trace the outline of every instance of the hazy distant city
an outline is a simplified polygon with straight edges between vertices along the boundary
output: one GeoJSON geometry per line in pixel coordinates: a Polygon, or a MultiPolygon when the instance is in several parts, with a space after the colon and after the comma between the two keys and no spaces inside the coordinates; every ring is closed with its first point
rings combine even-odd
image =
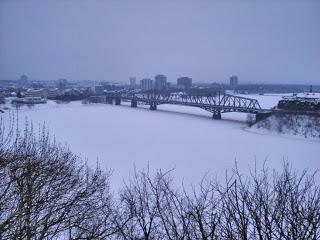
{"type": "Polygon", "coordinates": [[[98,81],[88,80],[69,80],[65,79],[51,80],[33,80],[26,75],[22,75],[18,80],[0,80],[0,94],[7,97],[12,96],[17,96],[17,94],[22,94],[22,96],[33,96],[49,98],[49,99],[82,100],[90,96],[103,95],[104,91],[121,90],[148,91],[173,92],[185,91],[191,93],[213,93],[219,91],[223,92],[228,91],[239,94],[258,94],[262,95],[265,93],[296,93],[310,91],[320,91],[320,85],[288,84],[272,84],[254,83],[250,84],[242,83],[238,76],[232,76],[224,81],[208,83],[194,82],[193,77],[182,76],[174,80],[172,79],[169,80],[165,74],[159,74],[154,77],[150,78],[137,79],[136,77],[129,77],[127,81],[119,82],[98,81]]]}

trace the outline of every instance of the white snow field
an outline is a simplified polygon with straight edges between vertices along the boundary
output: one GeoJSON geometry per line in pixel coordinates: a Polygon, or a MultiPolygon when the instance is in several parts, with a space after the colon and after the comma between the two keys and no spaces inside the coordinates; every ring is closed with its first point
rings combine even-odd
{"type": "MultiPolygon", "coordinates": [[[[248,130],[245,122],[246,114],[230,113],[222,115],[223,120],[213,120],[210,113],[198,108],[168,105],[159,105],[157,111],[151,111],[146,107],[131,108],[126,103],[119,106],[103,104],[92,104],[84,105],[79,102],[74,102],[66,104],[58,104],[49,100],[48,104],[36,106],[32,108],[24,107],[19,110],[19,116],[20,120],[26,117],[35,124],[45,123],[58,141],[68,143],[72,150],[88,160],[89,165],[94,166],[97,160],[103,168],[109,168],[113,169],[112,186],[116,188],[122,185],[123,179],[127,179],[134,167],[141,168],[149,165],[150,169],[159,169],[168,170],[174,168],[174,174],[176,181],[188,184],[197,184],[205,174],[223,177],[226,169],[230,169],[236,160],[240,169],[247,172],[249,167],[254,168],[255,161],[259,167],[266,161],[268,168],[280,168],[284,160],[288,160],[294,168],[300,169],[307,168],[313,171],[320,167],[320,141],[279,135],[275,134],[248,130]]],[[[259,100],[262,108],[269,108],[276,105],[281,96],[277,95],[269,95],[261,96],[249,96],[259,100]]]]}

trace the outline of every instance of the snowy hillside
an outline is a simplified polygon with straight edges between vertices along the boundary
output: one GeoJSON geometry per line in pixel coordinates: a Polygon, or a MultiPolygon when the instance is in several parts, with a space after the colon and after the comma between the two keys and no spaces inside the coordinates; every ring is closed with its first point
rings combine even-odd
{"type": "Polygon", "coordinates": [[[285,115],[274,115],[252,126],[252,129],[260,131],[263,130],[270,131],[282,134],[300,136],[306,138],[313,138],[320,139],[320,119],[319,117],[304,115],[289,115],[283,114],[285,115]]]}

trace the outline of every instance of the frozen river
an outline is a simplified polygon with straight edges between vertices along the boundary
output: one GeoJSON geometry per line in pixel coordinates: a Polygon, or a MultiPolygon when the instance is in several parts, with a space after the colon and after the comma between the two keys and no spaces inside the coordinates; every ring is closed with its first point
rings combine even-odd
{"type": "MultiPolygon", "coordinates": [[[[74,102],[66,104],[57,104],[53,101],[45,105],[39,105],[32,108],[25,107],[18,111],[21,120],[25,116],[36,124],[45,122],[49,129],[61,143],[67,142],[72,150],[88,160],[90,165],[94,165],[98,159],[100,166],[113,169],[112,185],[116,186],[126,179],[135,166],[139,168],[149,165],[151,169],[160,169],[168,170],[174,168],[174,174],[177,180],[189,183],[197,183],[206,174],[221,176],[225,173],[225,169],[233,166],[236,160],[241,169],[247,169],[254,166],[255,160],[259,166],[265,161],[269,167],[279,168],[284,160],[288,160],[296,168],[308,168],[312,170],[320,167],[320,141],[262,133],[250,131],[245,124],[246,114],[229,113],[222,115],[223,120],[213,120],[210,113],[200,109],[188,107],[164,105],[158,106],[159,111],[151,111],[146,108],[131,108],[125,105],[121,106],[98,104],[84,105],[79,102],[74,102]]],[[[262,108],[268,108],[275,105],[280,98],[279,96],[252,96],[259,100],[262,108]]]]}

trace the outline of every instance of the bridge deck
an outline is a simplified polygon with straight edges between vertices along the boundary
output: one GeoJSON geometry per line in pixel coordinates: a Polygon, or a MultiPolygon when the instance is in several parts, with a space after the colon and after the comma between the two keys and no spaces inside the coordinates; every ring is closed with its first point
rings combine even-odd
{"type": "Polygon", "coordinates": [[[112,92],[105,92],[105,97],[97,96],[92,99],[93,102],[101,102],[101,98],[105,99],[105,102],[112,104],[115,100],[115,104],[118,105],[123,101],[131,102],[131,107],[137,107],[138,104],[150,105],[150,110],[157,110],[157,105],[164,104],[182,105],[201,108],[212,113],[213,113],[213,118],[217,119],[221,119],[221,113],[230,112],[236,112],[251,113],[256,115],[256,121],[259,121],[271,115],[285,114],[312,115],[320,117],[320,112],[306,111],[292,111],[280,109],[262,109],[258,101],[254,99],[227,94],[203,95],[168,94],[150,93],[144,93],[112,92]]]}
{"type": "Polygon", "coordinates": [[[262,109],[258,101],[254,99],[226,94],[204,95],[195,95],[173,94],[149,93],[140,93],[136,94],[128,93],[106,93],[106,99],[115,99],[119,102],[124,101],[129,101],[135,103],[134,106],[139,103],[150,105],[150,108],[154,108],[155,111],[157,105],[164,104],[184,105],[187,106],[198,107],[213,113],[234,112],[259,113],[265,113],[271,110],[262,109]]]}

